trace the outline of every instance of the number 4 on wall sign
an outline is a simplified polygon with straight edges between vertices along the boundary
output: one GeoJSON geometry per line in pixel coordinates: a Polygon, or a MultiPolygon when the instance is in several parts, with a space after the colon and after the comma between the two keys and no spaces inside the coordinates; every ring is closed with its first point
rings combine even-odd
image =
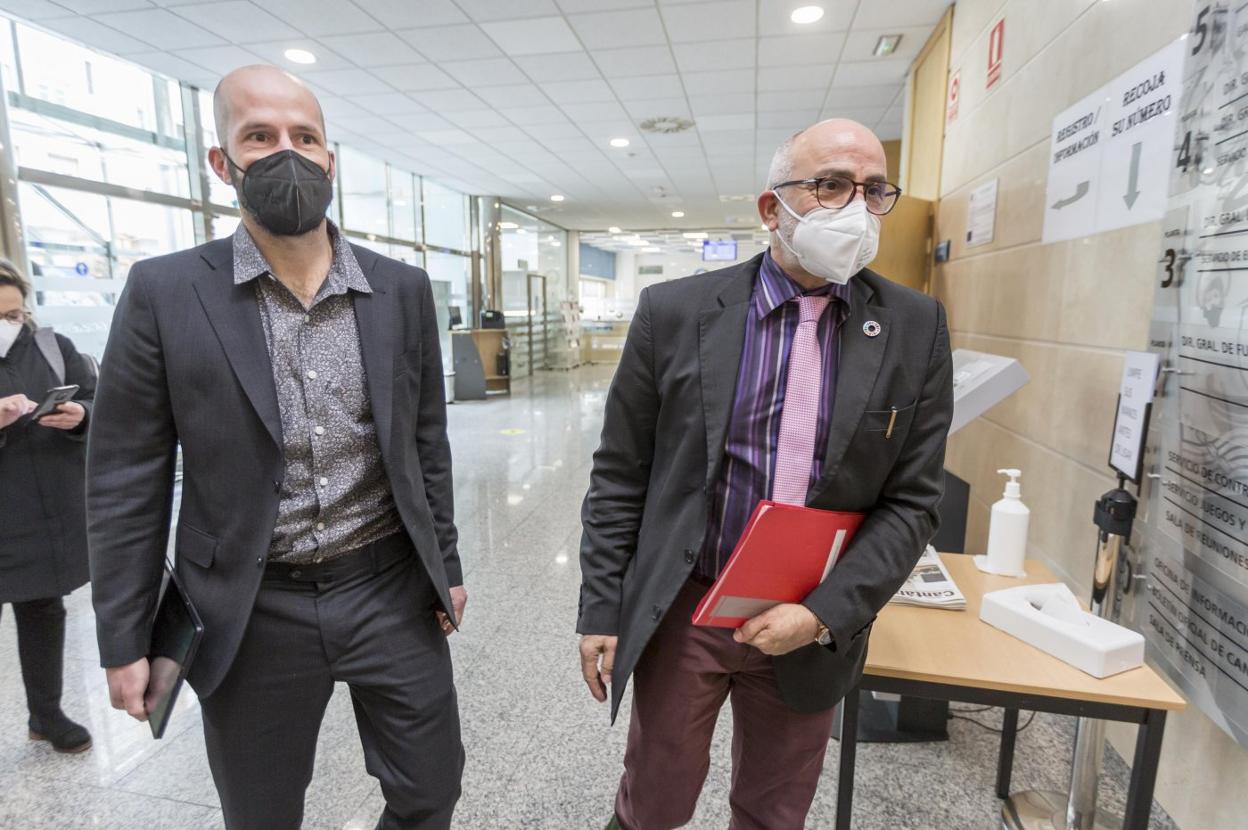
{"type": "Polygon", "coordinates": [[[1001,18],[991,29],[988,42],[988,61],[986,85],[986,89],[991,89],[1001,78],[1004,44],[1004,18],[1001,18]]]}

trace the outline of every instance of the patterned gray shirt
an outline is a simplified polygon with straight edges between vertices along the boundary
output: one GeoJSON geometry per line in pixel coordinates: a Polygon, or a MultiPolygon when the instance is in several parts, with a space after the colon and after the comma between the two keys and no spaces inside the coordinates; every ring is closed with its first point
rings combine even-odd
{"type": "Polygon", "coordinates": [[[325,280],[308,309],[272,274],[269,264],[241,223],[233,236],[235,284],[254,282],[278,397],[286,468],[270,552],[270,560],[302,564],[335,558],[396,532],[402,527],[381,458],[361,354],[351,292],[371,293],[371,289],[346,239],[329,223],[334,258],[325,280]]]}

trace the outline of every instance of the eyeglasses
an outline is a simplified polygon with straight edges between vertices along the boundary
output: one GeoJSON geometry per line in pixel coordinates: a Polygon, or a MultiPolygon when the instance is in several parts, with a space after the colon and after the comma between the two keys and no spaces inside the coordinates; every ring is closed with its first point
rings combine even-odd
{"type": "Polygon", "coordinates": [[[865,205],[868,211],[877,215],[886,215],[893,209],[902,190],[891,183],[879,181],[857,182],[844,176],[828,176],[797,180],[787,181],[774,186],[772,190],[792,186],[800,186],[813,192],[820,206],[829,209],[839,209],[847,206],[861,188],[865,205]]]}
{"type": "Polygon", "coordinates": [[[15,323],[19,325],[25,323],[29,316],[26,310],[18,309],[6,313],[0,316],[0,318],[9,322],[15,323]]]}

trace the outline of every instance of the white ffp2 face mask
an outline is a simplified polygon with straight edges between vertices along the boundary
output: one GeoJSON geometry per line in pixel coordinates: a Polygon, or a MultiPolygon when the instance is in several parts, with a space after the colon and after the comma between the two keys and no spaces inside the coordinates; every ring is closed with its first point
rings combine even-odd
{"type": "Polygon", "coordinates": [[[22,330],[23,325],[7,320],[0,320],[0,358],[5,358],[22,330]]]}
{"type": "Polygon", "coordinates": [[[868,211],[863,200],[856,198],[846,206],[838,210],[819,207],[802,216],[794,212],[777,193],[772,191],[781,205],[798,223],[793,231],[791,242],[785,240],[782,231],[777,234],[781,242],[797,259],[802,268],[812,275],[831,282],[843,285],[877,256],[881,219],[868,211]]]}

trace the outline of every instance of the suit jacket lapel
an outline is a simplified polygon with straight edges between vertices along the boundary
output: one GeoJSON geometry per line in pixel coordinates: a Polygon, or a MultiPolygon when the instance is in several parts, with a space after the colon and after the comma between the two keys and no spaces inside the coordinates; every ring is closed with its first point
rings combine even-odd
{"type": "Polygon", "coordinates": [[[744,342],[747,316],[762,256],[742,264],[728,279],[728,283],[702,310],[699,320],[700,331],[699,346],[700,373],[706,432],[708,466],[706,483],[709,491],[717,477],[724,455],[727,425],[730,417],[744,342]]]}
{"type": "Polygon", "coordinates": [[[281,421],[271,363],[253,283],[234,285],[232,247],[228,239],[211,247],[202,256],[210,268],[195,278],[194,288],[240,384],[277,446],[282,447],[281,421]]]}
{"type": "Polygon", "coordinates": [[[840,356],[832,415],[822,477],[810,494],[812,498],[831,484],[838,472],[842,460],[865,412],[880,370],[892,327],[889,309],[872,303],[876,292],[862,279],[856,279],[851,290],[849,315],[843,323],[840,334],[840,356]],[[862,327],[869,321],[880,323],[880,333],[874,337],[867,336],[862,327]]]}
{"type": "Polygon", "coordinates": [[[379,444],[383,458],[388,458],[391,438],[394,368],[393,344],[395,335],[393,299],[387,295],[391,285],[391,278],[375,268],[377,258],[369,262],[355,250],[373,293],[353,292],[354,303],[362,360],[366,375],[366,382],[379,444]]]}

